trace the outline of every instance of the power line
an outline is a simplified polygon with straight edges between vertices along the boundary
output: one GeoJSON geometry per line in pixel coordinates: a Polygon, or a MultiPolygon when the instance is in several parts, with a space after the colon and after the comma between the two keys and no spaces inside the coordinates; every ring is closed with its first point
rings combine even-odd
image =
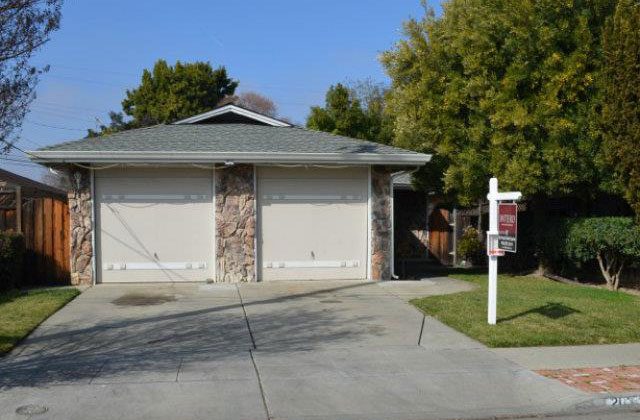
{"type": "Polygon", "coordinates": [[[0,162],[10,162],[11,164],[23,166],[32,166],[43,167],[40,164],[33,162],[17,160],[8,158],[0,157],[0,162]]]}
{"type": "Polygon", "coordinates": [[[51,78],[70,81],[72,82],[76,82],[93,84],[97,84],[122,89],[124,84],[129,84],[127,83],[123,83],[119,84],[106,82],[99,80],[85,79],[69,76],[63,76],[48,74],[42,78],[51,78]]]}
{"type": "Polygon", "coordinates": [[[141,77],[141,72],[140,74],[136,74],[124,72],[109,70],[101,69],[103,68],[97,69],[92,69],[92,68],[72,66],[56,64],[49,63],[52,69],[59,68],[64,68],[72,70],[76,70],[89,71],[93,73],[98,72],[106,73],[117,74],[135,77],[141,77]]]}
{"type": "Polygon", "coordinates": [[[31,108],[34,112],[47,114],[46,116],[59,118],[70,119],[86,122],[94,123],[96,122],[85,118],[81,118],[74,115],[74,117],[68,113],[60,112],[45,108],[36,105],[32,105],[31,108]]]}
{"type": "Polygon", "coordinates": [[[17,150],[25,154],[26,155],[36,158],[38,158],[37,156],[30,153],[26,151],[12,143],[10,143],[3,139],[0,139],[0,141],[10,148],[16,149],[17,150]]]}
{"type": "Polygon", "coordinates": [[[56,103],[58,102],[45,101],[37,99],[34,103],[37,105],[41,105],[55,107],[56,109],[61,107],[63,108],[83,110],[102,112],[106,113],[111,112],[111,110],[107,110],[94,108],[75,106],[66,104],[56,103]]]}
{"type": "Polygon", "coordinates": [[[43,145],[31,140],[24,137],[20,136],[16,142],[26,141],[27,142],[35,146],[36,147],[41,148],[39,147],[44,147],[43,145]]]}
{"type": "Polygon", "coordinates": [[[25,122],[35,125],[50,128],[63,130],[74,131],[80,131],[84,132],[88,130],[86,129],[74,128],[51,125],[37,122],[31,120],[25,119],[25,122]]]}
{"type": "Polygon", "coordinates": [[[32,163],[34,163],[26,159],[16,158],[9,157],[0,155],[0,159],[17,162],[32,163]]]}

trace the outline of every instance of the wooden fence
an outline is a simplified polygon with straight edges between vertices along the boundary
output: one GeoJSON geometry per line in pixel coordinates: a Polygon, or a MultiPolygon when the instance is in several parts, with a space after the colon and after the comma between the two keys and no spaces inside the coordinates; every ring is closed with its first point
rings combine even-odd
{"type": "MultiPolygon", "coordinates": [[[[39,197],[35,198],[22,198],[21,230],[24,237],[26,248],[24,274],[24,284],[69,283],[69,265],[70,263],[69,212],[66,200],[48,197],[39,197]]],[[[0,230],[16,230],[17,209],[4,207],[0,209],[0,230]]]]}
{"type": "Polygon", "coordinates": [[[450,212],[446,209],[440,208],[436,208],[431,214],[429,218],[429,240],[428,245],[430,254],[443,265],[448,265],[452,263],[452,257],[451,253],[452,249],[452,245],[451,241],[452,235],[452,228],[450,224],[450,212]]]}

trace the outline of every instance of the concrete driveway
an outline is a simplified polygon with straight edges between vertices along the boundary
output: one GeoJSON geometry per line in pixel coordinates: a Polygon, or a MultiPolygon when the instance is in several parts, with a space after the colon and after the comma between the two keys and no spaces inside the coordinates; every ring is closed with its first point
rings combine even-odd
{"type": "Polygon", "coordinates": [[[571,411],[589,398],[557,382],[543,378],[491,352],[478,343],[423,315],[405,301],[413,297],[468,290],[468,283],[438,278],[420,282],[281,282],[268,284],[218,285],[102,285],[91,288],[40,326],[21,346],[0,361],[0,419],[20,418],[47,409],[33,418],[62,419],[109,418],[126,419],[430,419],[532,414],[571,411]]]}

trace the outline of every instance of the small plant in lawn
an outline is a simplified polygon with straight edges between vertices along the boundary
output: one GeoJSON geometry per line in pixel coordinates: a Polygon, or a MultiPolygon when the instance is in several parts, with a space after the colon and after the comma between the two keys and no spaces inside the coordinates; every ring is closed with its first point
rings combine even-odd
{"type": "Polygon", "coordinates": [[[481,260],[483,246],[479,238],[478,230],[471,226],[470,226],[465,228],[461,237],[459,240],[456,251],[459,257],[466,261],[470,261],[474,264],[478,264],[481,260]]]}

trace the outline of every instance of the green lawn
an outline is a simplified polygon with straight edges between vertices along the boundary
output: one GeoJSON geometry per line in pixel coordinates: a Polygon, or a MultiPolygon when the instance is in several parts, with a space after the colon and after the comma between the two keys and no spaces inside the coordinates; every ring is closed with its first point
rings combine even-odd
{"type": "Polygon", "coordinates": [[[74,288],[47,288],[45,289],[35,289],[24,291],[16,291],[0,294],[0,355],[9,351],[16,343],[27,335],[43,321],[78,295],[80,292],[74,288]]]}
{"type": "Polygon", "coordinates": [[[413,304],[429,315],[491,347],[519,347],[526,346],[624,343],[640,341],[640,297],[591,287],[569,285],[534,276],[498,276],[498,324],[490,327],[486,322],[487,290],[487,274],[451,274],[450,277],[471,282],[479,286],[476,290],[444,296],[435,296],[412,300],[413,304]]]}

